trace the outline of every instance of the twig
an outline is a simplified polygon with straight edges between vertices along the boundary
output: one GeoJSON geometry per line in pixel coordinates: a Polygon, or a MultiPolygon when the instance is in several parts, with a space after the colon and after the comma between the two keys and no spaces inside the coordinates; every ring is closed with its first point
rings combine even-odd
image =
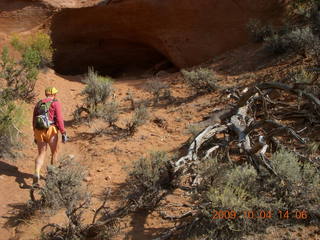
{"type": "MultiPolygon", "coordinates": [[[[276,82],[272,83],[260,83],[255,86],[261,90],[270,89],[278,89],[286,91],[292,92],[298,95],[301,94],[301,96],[302,96],[308,99],[319,107],[320,107],[320,101],[317,97],[310,93],[307,93],[301,90],[296,89],[288,85],[282,83],[276,82]]],[[[240,99],[238,103],[238,107],[244,106],[250,97],[254,95],[257,91],[258,90],[254,87],[253,87],[243,96],[240,99]]]]}

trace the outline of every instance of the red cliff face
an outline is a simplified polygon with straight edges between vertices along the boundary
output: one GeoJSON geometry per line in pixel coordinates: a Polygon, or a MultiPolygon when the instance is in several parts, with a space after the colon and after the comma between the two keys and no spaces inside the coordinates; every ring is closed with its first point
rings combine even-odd
{"type": "MultiPolygon", "coordinates": [[[[51,11],[51,33],[56,51],[54,61],[56,70],[61,73],[81,73],[86,71],[88,66],[93,66],[106,72],[111,71],[122,71],[129,68],[146,67],[168,58],[176,67],[186,67],[201,63],[225,51],[246,43],[248,36],[244,27],[250,18],[259,18],[270,22],[280,17],[283,11],[284,1],[277,0],[149,0],[108,0],[98,4],[92,0],[93,7],[70,8],[75,1],[69,1],[68,9],[63,7],[63,1],[59,1],[60,11],[51,11]]],[[[48,8],[42,6],[38,13],[32,12],[26,18],[32,19],[34,15],[47,15],[48,8]]],[[[3,27],[2,11],[0,17],[0,33],[3,27]]],[[[13,23],[6,30],[14,28],[13,23]]],[[[33,7],[35,10],[37,6],[35,2],[33,7]]],[[[11,12],[5,9],[5,13],[11,12]]]]}

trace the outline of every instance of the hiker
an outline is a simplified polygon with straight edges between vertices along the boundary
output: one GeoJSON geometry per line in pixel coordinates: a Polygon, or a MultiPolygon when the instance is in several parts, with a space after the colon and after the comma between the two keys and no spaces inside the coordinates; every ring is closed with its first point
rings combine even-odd
{"type": "Polygon", "coordinates": [[[41,168],[44,162],[45,157],[46,155],[47,145],[48,143],[51,151],[51,164],[53,165],[57,162],[58,142],[58,129],[62,135],[62,142],[65,143],[68,139],[64,126],[64,122],[62,114],[61,106],[60,102],[56,99],[56,95],[59,91],[54,87],[47,87],[45,91],[46,98],[39,101],[36,105],[34,109],[33,116],[33,120],[34,140],[37,145],[38,149],[38,155],[35,161],[35,173],[33,179],[33,183],[34,187],[39,187],[40,173],[41,168]]]}

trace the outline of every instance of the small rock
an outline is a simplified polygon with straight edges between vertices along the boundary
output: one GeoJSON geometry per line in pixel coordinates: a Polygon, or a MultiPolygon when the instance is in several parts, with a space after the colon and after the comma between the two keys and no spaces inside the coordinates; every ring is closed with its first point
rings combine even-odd
{"type": "Polygon", "coordinates": [[[72,160],[76,157],[72,154],[70,154],[66,156],[68,157],[68,158],[72,160]]]}
{"type": "Polygon", "coordinates": [[[107,181],[111,180],[111,177],[110,176],[106,176],[105,179],[107,181]]]}
{"type": "Polygon", "coordinates": [[[97,172],[103,172],[104,169],[103,168],[99,168],[98,170],[97,168],[97,172]]]}
{"type": "Polygon", "coordinates": [[[88,182],[92,181],[92,177],[88,176],[89,177],[85,177],[83,180],[86,182],[88,182]]]}

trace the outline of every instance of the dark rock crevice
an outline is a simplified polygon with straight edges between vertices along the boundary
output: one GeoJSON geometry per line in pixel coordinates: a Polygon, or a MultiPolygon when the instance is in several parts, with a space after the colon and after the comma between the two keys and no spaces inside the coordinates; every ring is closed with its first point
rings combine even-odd
{"type": "Polygon", "coordinates": [[[268,22],[281,18],[284,5],[282,0],[271,0],[267,2],[262,0],[246,0],[241,2],[234,0],[219,1],[205,0],[163,0],[159,1],[149,0],[128,0],[119,2],[115,4],[99,5],[90,7],[73,9],[62,9],[53,16],[51,24],[51,34],[55,50],[54,61],[55,70],[59,73],[66,74],[77,74],[86,72],[90,65],[103,74],[118,75],[128,72],[143,72],[164,61],[168,61],[178,68],[183,68],[199,64],[212,58],[219,54],[242,45],[248,41],[248,35],[245,27],[250,18],[259,18],[268,22]],[[250,6],[254,3],[254,7],[250,6]]]}
{"type": "Polygon", "coordinates": [[[140,75],[148,71],[152,71],[153,67],[160,62],[166,61],[166,57],[150,46],[135,42],[130,42],[129,40],[117,39],[98,38],[96,39],[79,39],[76,41],[63,44],[64,48],[58,50],[54,56],[54,63],[55,71],[61,74],[71,75],[80,74],[87,72],[88,67],[92,67],[101,74],[116,77],[128,74],[140,75]]]}

